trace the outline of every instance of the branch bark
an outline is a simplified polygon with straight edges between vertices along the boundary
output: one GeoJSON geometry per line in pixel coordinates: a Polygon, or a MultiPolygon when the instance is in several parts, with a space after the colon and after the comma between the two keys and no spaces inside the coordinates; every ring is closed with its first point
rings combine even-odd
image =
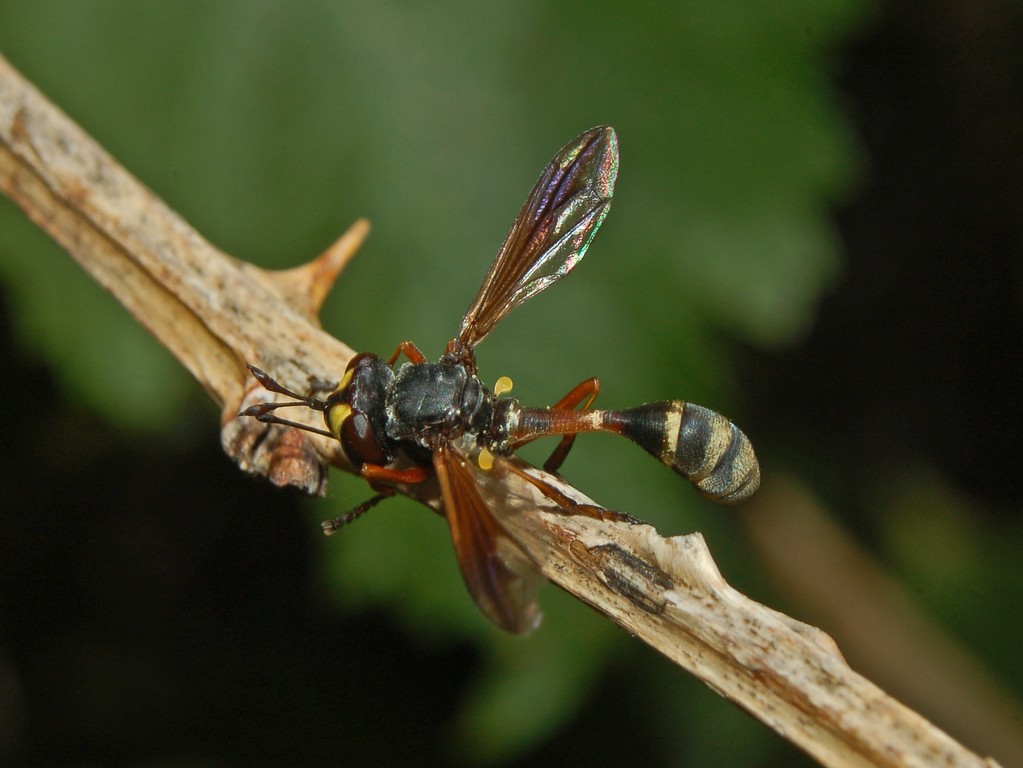
{"type": "MultiPolygon", "coordinates": [[[[327,291],[369,230],[361,220],[318,259],[288,272],[267,272],[233,258],[211,246],[0,58],[0,187],[175,355],[222,408],[221,431],[224,449],[242,469],[312,493],[324,493],[328,464],[348,469],[335,441],[295,430],[266,427],[252,419],[236,419],[241,408],[269,398],[244,369],[246,361],[271,372],[283,385],[301,391],[337,378],[353,351],[321,330],[316,316],[327,291]]],[[[828,766],[993,766],[851,670],[828,635],[748,599],[725,583],[699,533],[664,539],[651,527],[567,515],[528,483],[510,473],[499,490],[520,512],[507,524],[539,563],[547,578],[640,638],[828,766]]],[[[436,489],[411,487],[399,490],[437,509],[436,489]]],[[[598,506],[558,478],[545,478],[579,503],[598,506]]]]}

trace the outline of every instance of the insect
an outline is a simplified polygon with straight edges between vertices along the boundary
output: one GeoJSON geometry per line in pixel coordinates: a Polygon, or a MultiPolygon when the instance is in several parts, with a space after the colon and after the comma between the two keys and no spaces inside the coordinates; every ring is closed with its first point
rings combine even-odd
{"type": "Polygon", "coordinates": [[[249,366],[262,387],[293,399],[251,406],[242,415],[312,431],[338,440],[345,455],[377,493],[371,499],[323,525],[329,534],[394,493],[393,485],[420,483],[436,477],[462,577],[480,610],[501,629],[520,634],[532,630],[540,620],[534,592],[542,581],[528,557],[502,526],[502,501],[481,489],[489,478],[514,470],[554,500],[565,498],[543,481],[518,469],[507,457],[524,444],[543,436],[562,437],[543,469],[556,473],[579,433],[600,431],[623,435],[695,485],[702,494],[718,502],[736,503],[750,496],[759,487],[759,467],[749,440],[732,422],[712,410],[681,401],[656,402],[621,410],[596,410],[591,407],[600,387],[595,377],[580,383],[551,408],[532,408],[505,394],[511,385],[503,376],[492,391],[479,380],[474,350],[508,312],[569,273],[582,258],[609,209],[618,167],[617,136],[611,127],[595,127],[572,140],[553,157],[526,200],[453,339],[438,362],[430,362],[411,341],[402,342],[388,360],[367,352],[352,357],[337,387],[324,399],[289,391],[256,367],[249,366]],[[323,413],[327,430],[318,429],[277,417],[277,408],[301,405],[323,413]],[[396,369],[401,354],[409,360],[396,369]]]}

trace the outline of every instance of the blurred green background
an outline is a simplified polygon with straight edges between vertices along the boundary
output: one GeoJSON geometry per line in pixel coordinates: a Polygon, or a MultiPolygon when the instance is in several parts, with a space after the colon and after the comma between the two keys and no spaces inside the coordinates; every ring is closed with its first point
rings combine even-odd
{"type": "MultiPolygon", "coordinates": [[[[508,318],[478,352],[483,378],[509,375],[526,403],[550,404],[586,376],[599,375],[606,408],[681,396],[729,414],[753,438],[768,477],[794,477],[896,580],[943,637],[960,644],[979,680],[997,689],[1021,744],[1017,698],[1023,688],[1020,433],[1023,414],[1020,246],[1023,241],[1023,13],[1016,2],[877,5],[857,0],[698,3],[80,2],[0,0],[0,53],[217,247],[264,267],[291,267],[315,256],[358,216],[371,218],[375,230],[328,300],[323,326],[356,349],[387,353],[407,337],[434,357],[451,336],[525,195],[551,155],[578,132],[604,122],[618,130],[622,163],[613,207],[579,271],[508,318]]],[[[220,452],[216,410],[178,365],[7,200],[0,199],[1,392],[5,406],[0,523],[0,761],[5,764],[202,766],[363,764],[371,760],[426,765],[795,765],[809,762],[772,733],[597,615],[550,587],[542,594],[546,623],[526,641],[502,636],[477,613],[461,584],[442,521],[399,499],[327,541],[316,523],[365,499],[365,484],[337,472],[326,500],[307,501],[242,476],[220,452]]],[[[755,546],[742,512],[715,508],[623,440],[579,439],[564,474],[601,503],[647,518],[666,534],[703,531],[728,581],[747,594],[835,634],[856,668],[870,667],[870,648],[851,655],[827,617],[787,588],[755,546]]],[[[908,701],[972,747],[1019,766],[1023,759],[958,732],[959,719],[908,701]]],[[[942,679],[942,665],[919,674],[942,679]]]]}

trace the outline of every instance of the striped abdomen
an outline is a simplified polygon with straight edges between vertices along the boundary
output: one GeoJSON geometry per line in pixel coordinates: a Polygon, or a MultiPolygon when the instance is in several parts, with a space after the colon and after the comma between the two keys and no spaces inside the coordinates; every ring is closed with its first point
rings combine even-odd
{"type": "Polygon", "coordinates": [[[679,474],[694,483],[701,493],[720,503],[737,503],[751,496],[759,487],[760,477],[759,465],[751,444],[743,432],[722,415],[704,407],[681,401],[661,401],[623,410],[601,412],[603,428],[627,437],[679,474]]]}

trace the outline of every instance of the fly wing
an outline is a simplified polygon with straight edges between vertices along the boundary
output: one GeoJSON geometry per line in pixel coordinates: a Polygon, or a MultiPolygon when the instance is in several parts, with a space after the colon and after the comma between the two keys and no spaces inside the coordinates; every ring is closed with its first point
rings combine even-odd
{"type": "Polygon", "coordinates": [[[589,130],[570,142],[555,156],[541,175],[514,222],[462,323],[458,335],[449,345],[449,351],[461,355],[470,352],[512,308],[525,301],[571,271],[582,258],[609,208],[618,169],[617,137],[612,127],[602,126],[589,130]]]}
{"type": "Polygon", "coordinates": [[[442,494],[445,514],[450,529],[458,563],[466,586],[480,610],[498,627],[514,634],[527,634],[538,626],[542,616],[535,599],[536,591],[543,582],[542,577],[527,557],[508,536],[492,514],[477,485],[472,461],[447,443],[442,443],[434,450],[433,461],[442,494]]]}

